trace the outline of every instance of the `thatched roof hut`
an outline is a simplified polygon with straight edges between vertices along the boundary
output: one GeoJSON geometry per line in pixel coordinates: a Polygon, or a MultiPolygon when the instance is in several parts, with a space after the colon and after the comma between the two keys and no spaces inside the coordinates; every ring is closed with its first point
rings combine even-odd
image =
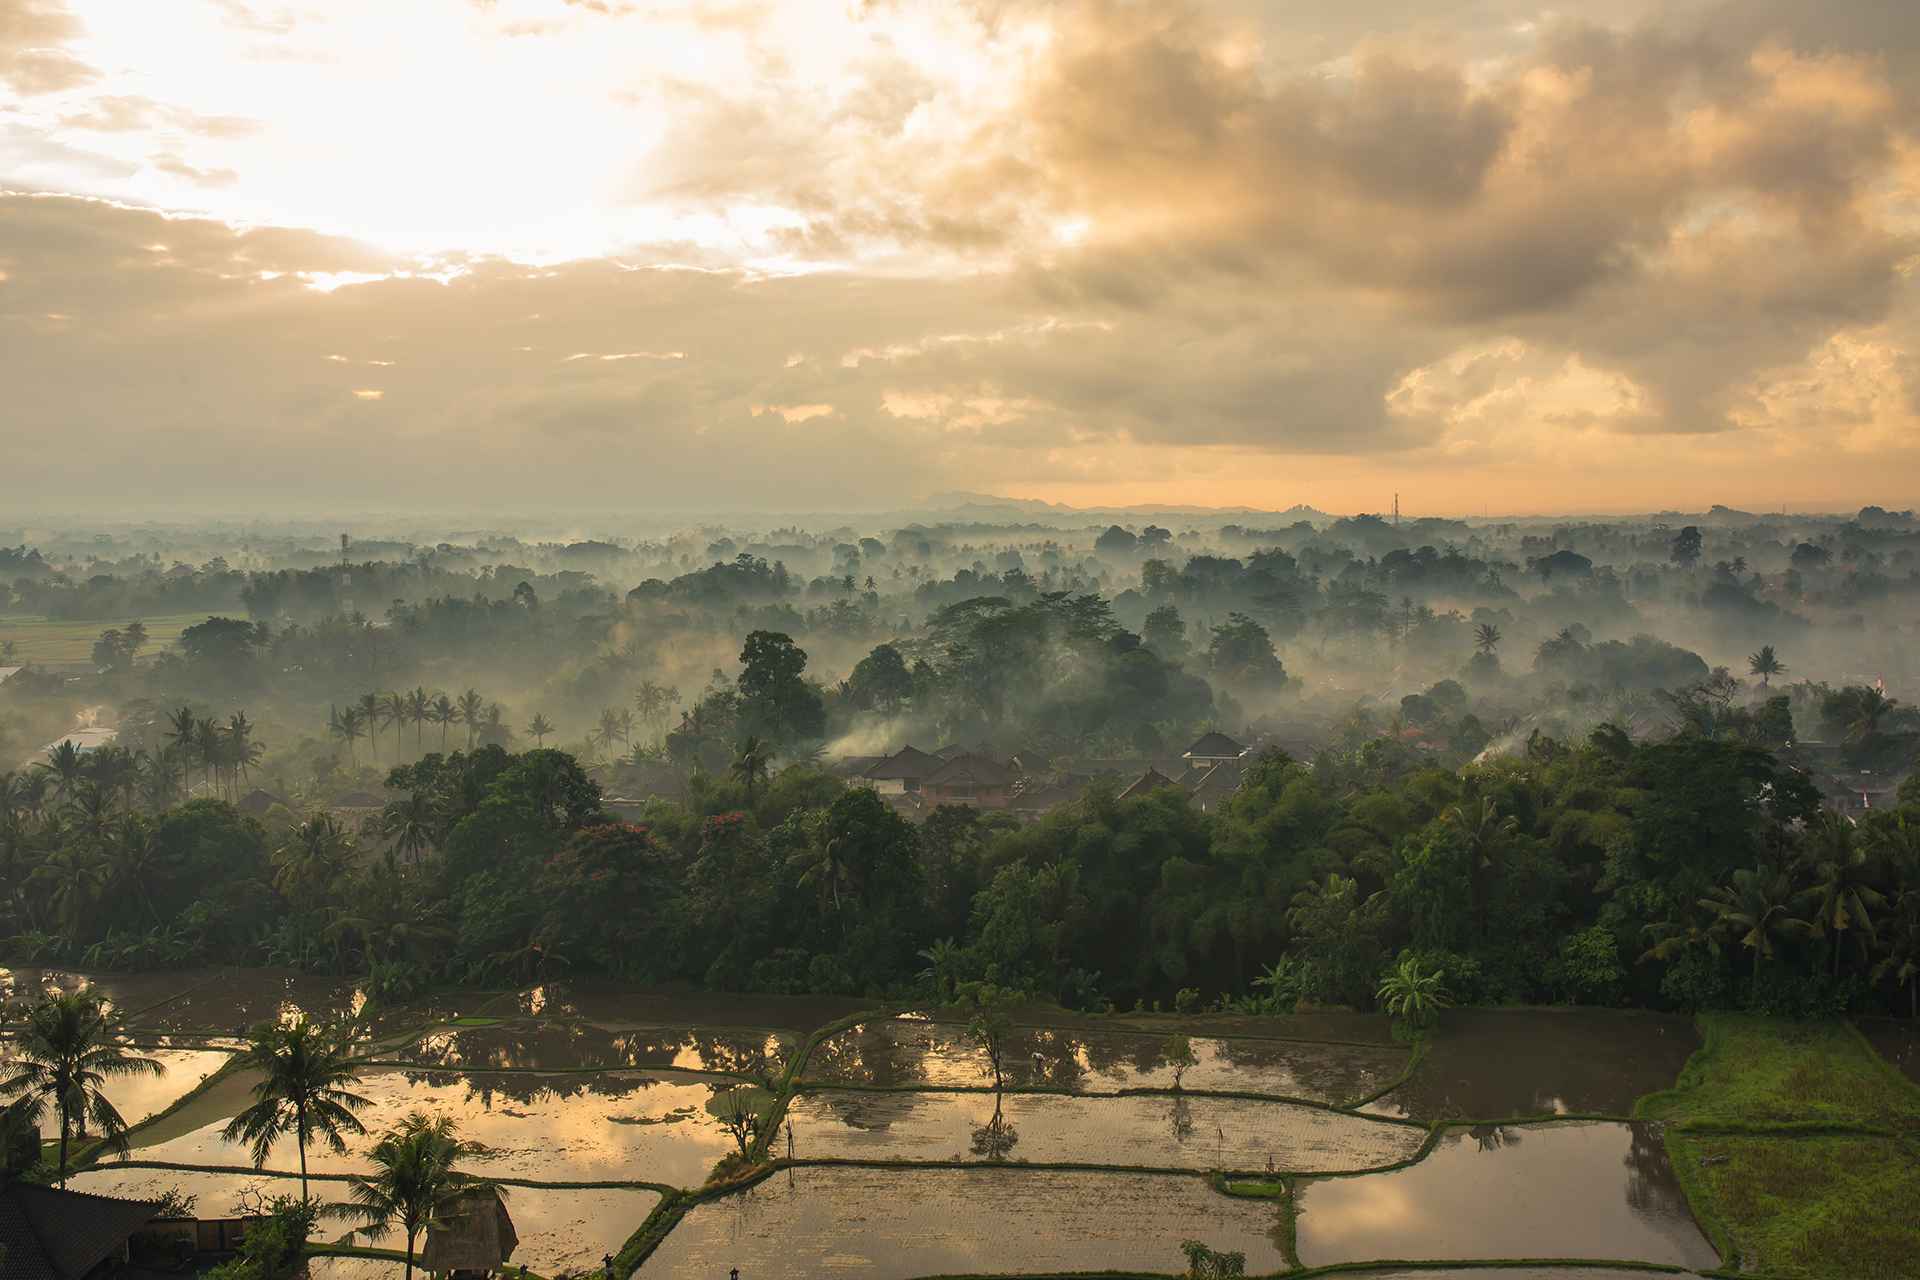
{"type": "Polygon", "coordinates": [[[473,1189],[462,1195],[440,1221],[429,1225],[420,1264],[427,1271],[440,1274],[463,1273],[482,1275],[502,1269],[519,1241],[510,1216],[498,1191],[491,1187],[473,1189]]]}

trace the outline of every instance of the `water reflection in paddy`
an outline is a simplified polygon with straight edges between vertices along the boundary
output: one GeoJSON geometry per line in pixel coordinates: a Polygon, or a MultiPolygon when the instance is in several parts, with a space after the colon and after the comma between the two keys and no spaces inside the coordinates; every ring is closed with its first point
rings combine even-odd
{"type": "Polygon", "coordinates": [[[1359,1170],[1388,1164],[1413,1156],[1426,1136],[1421,1128],[1284,1103],[1196,1097],[1089,1098],[1042,1094],[1005,1094],[998,1109],[993,1094],[828,1091],[798,1096],[789,1109],[797,1156],[908,1160],[1006,1159],[1039,1163],[1123,1164],[1148,1167],[1251,1170],[1312,1171],[1359,1170]]]}
{"type": "MultiPolygon", "coordinates": [[[[506,1201],[520,1241],[511,1261],[550,1276],[562,1269],[597,1267],[604,1253],[616,1252],[658,1203],[656,1193],[637,1189],[557,1189],[508,1187],[506,1201]]],[[[69,1184],[76,1190],[133,1198],[156,1196],[170,1187],[197,1197],[196,1212],[202,1218],[230,1216],[245,1189],[260,1189],[271,1195],[298,1195],[298,1179],[164,1170],[122,1169],[107,1166],[76,1175],[69,1184]]],[[[313,1196],[324,1203],[345,1202],[349,1193],[346,1181],[324,1180],[311,1183],[313,1196]]],[[[339,1240],[349,1225],[324,1221],[315,1238],[339,1240]]],[[[347,1277],[397,1275],[398,1271],[364,1273],[315,1269],[315,1275],[347,1277]]],[[[397,1234],[374,1242],[381,1247],[395,1247],[401,1238],[397,1234]]]]}
{"type": "Polygon", "coordinates": [[[763,1080],[779,1076],[801,1037],[795,1033],[719,1027],[646,1027],[619,1030],[577,1021],[537,1021],[518,1019],[491,1026],[447,1027],[428,1034],[397,1055],[404,1060],[432,1066],[473,1069],[510,1069],[649,1068],[732,1073],[763,1080]]]}
{"type": "Polygon", "coordinates": [[[30,1002],[44,995],[88,991],[105,1000],[112,1015],[122,1018],[173,999],[197,984],[208,982],[221,971],[209,969],[140,973],[84,973],[56,968],[18,967],[0,969],[0,1002],[30,1002]]]}
{"type": "Polygon", "coordinates": [[[1449,1129],[1425,1160],[1395,1172],[1306,1182],[1300,1193],[1297,1242],[1300,1261],[1307,1266],[1382,1258],[1594,1257],[1705,1267],[1717,1266],[1717,1256],[1693,1221],[1661,1143],[1651,1128],[1642,1125],[1568,1122],[1560,1124],[1449,1129]]]}
{"type": "Polygon", "coordinates": [[[854,1168],[799,1168],[777,1174],[747,1191],[700,1204],[685,1216],[642,1268],[641,1276],[724,1277],[736,1266],[744,1277],[857,1275],[866,1280],[895,1280],[950,1273],[1037,1273],[1113,1269],[1173,1272],[1184,1266],[1179,1241],[1198,1237],[1218,1249],[1244,1251],[1249,1275],[1279,1271],[1287,1265],[1278,1241],[1279,1213],[1273,1204],[1219,1196],[1199,1177],[999,1170],[878,1170],[854,1168]]]}
{"type": "MultiPolygon", "coordinates": [[[[648,1181],[697,1186],[733,1142],[705,1107],[715,1088],[711,1083],[653,1073],[614,1072],[589,1074],[459,1073],[373,1068],[351,1089],[371,1103],[357,1115],[369,1133],[348,1139],[348,1152],[338,1155],[319,1143],[308,1148],[309,1169],[318,1172],[350,1172],[364,1167],[365,1154],[379,1134],[415,1110],[453,1117],[464,1137],[486,1144],[493,1154],[475,1163],[475,1170],[489,1176],[554,1181],[648,1181]]],[[[226,1122],[249,1099],[230,1097],[224,1116],[203,1118],[201,1127],[140,1148],[140,1158],[188,1164],[246,1165],[247,1150],[220,1138],[226,1122]]],[[[282,1170],[297,1167],[297,1151],[290,1142],[275,1150],[269,1165],[282,1170]]]]}
{"type": "MultiPolygon", "coordinates": [[[[1190,1043],[1199,1062],[1184,1073],[1183,1086],[1191,1090],[1234,1090],[1304,1098],[1338,1104],[1369,1094],[1399,1075],[1408,1057],[1405,1051],[1392,1048],[1246,1038],[1192,1037],[1190,1043]]],[[[960,1025],[913,1018],[866,1023],[821,1042],[809,1059],[804,1073],[808,1080],[873,1084],[992,1085],[992,1062],[960,1025]]],[[[1086,1092],[1142,1087],[1172,1087],[1175,1075],[1162,1050],[1167,1037],[1144,1032],[1022,1027],[1010,1038],[1002,1060],[1007,1084],[1051,1086],[1086,1092]]]]}
{"type": "Polygon", "coordinates": [[[1671,1086],[1700,1040],[1692,1020],[1681,1016],[1606,1010],[1467,1010],[1448,1012],[1413,1077],[1367,1109],[1426,1121],[1438,1118],[1500,1119],[1559,1114],[1629,1114],[1638,1096],[1671,1086]]]}

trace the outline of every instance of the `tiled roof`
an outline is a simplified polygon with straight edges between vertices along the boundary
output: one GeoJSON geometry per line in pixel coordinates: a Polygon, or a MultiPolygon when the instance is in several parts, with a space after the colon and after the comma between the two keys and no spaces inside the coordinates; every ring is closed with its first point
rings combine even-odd
{"type": "Polygon", "coordinates": [[[1122,799],[1137,795],[1144,795],[1151,791],[1176,784],[1173,780],[1160,773],[1157,769],[1150,767],[1116,797],[1122,799]]]}
{"type": "Polygon", "coordinates": [[[121,1199],[10,1181],[0,1189],[0,1280],[77,1280],[124,1245],[130,1236],[159,1213],[158,1203],[121,1199]]]}
{"type": "Polygon", "coordinates": [[[965,783],[990,786],[1006,785],[1013,781],[1014,774],[1003,765],[986,757],[977,755],[960,755],[946,762],[945,766],[923,780],[928,785],[937,787],[965,783]]]}
{"type": "Polygon", "coordinates": [[[1236,758],[1244,751],[1244,747],[1239,743],[1219,732],[1208,732],[1191,746],[1185,754],[1190,757],[1215,758],[1236,758]]]}
{"type": "Polygon", "coordinates": [[[919,750],[909,745],[894,755],[884,758],[868,769],[864,775],[868,780],[923,779],[943,768],[948,763],[939,757],[919,750]]]}

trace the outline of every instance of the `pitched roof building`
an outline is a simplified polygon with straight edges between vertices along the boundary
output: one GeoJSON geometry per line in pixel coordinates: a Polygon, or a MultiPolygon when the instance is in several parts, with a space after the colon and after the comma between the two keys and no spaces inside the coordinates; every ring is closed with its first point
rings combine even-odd
{"type": "Polygon", "coordinates": [[[1217,731],[1212,731],[1205,734],[1183,753],[1183,759],[1194,764],[1200,764],[1238,759],[1247,750],[1243,745],[1217,731]]]}
{"type": "Polygon", "coordinates": [[[861,778],[883,794],[918,791],[925,779],[948,765],[948,761],[908,745],[899,752],[884,758],[866,770],[861,778]]]}
{"type": "Polygon", "coordinates": [[[490,1187],[470,1191],[461,1196],[439,1222],[429,1224],[419,1266],[430,1273],[481,1276],[502,1269],[519,1242],[511,1217],[498,1192],[490,1187]]]}
{"type": "Polygon", "coordinates": [[[134,1201],[11,1181],[0,1186],[0,1280],[82,1280],[127,1259],[129,1237],[153,1220],[162,1206],[154,1202],[134,1201]]]}

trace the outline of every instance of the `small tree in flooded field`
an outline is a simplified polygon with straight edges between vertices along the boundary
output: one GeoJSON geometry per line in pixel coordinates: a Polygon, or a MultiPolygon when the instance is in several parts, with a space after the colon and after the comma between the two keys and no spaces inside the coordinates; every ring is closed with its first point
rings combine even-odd
{"type": "Polygon", "coordinates": [[[1382,977],[1376,995],[1383,1008],[1410,1030],[1417,1032],[1431,1027],[1437,1020],[1441,1011],[1453,1003],[1444,983],[1444,972],[1440,970],[1427,971],[1417,956],[1405,955],[1382,977]]]}
{"type": "Polygon", "coordinates": [[[740,1156],[745,1157],[758,1128],[758,1111],[750,1088],[736,1087],[727,1090],[716,1097],[712,1110],[736,1143],[740,1156]]]}
{"type": "Polygon", "coordinates": [[[1175,1033],[1168,1036],[1162,1047],[1162,1053],[1174,1071],[1173,1089],[1177,1091],[1181,1090],[1184,1073],[1199,1062],[1188,1035],[1175,1033]]]}
{"type": "Polygon", "coordinates": [[[1196,1279],[1209,1278],[1239,1277],[1245,1275],[1245,1254],[1237,1251],[1218,1251],[1199,1240],[1189,1239],[1180,1243],[1189,1265],[1185,1274],[1196,1279]]]}
{"type": "Polygon", "coordinates": [[[996,1091],[1002,1088],[1004,1052],[1013,1030],[1011,1011],[1016,997],[1013,993],[994,984],[983,982],[963,983],[960,989],[961,1000],[971,1011],[967,1027],[968,1034],[990,1057],[996,1091]]]}

